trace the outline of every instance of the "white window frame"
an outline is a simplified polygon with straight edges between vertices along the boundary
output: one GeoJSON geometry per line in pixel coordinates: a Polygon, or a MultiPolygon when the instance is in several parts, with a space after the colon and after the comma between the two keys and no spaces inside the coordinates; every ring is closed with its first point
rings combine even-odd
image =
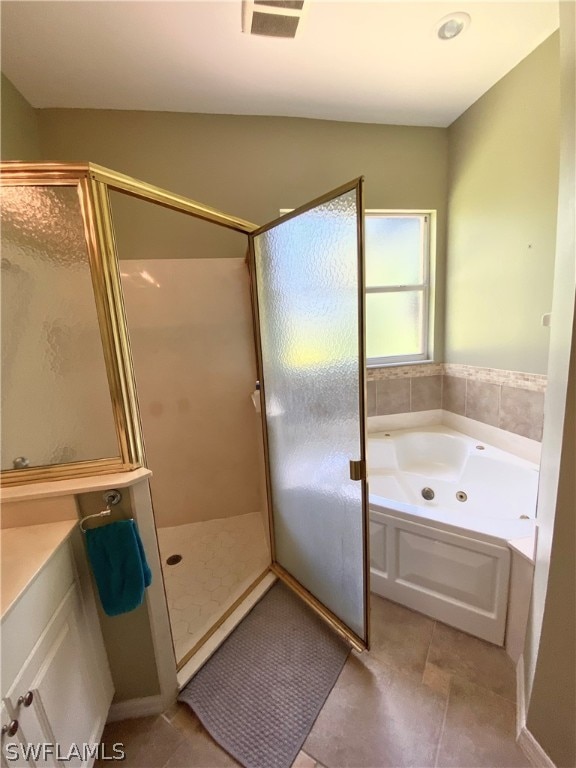
{"type": "MultiPolygon", "coordinates": [[[[434,351],[436,316],[435,310],[436,274],[436,210],[430,209],[364,209],[364,220],[369,216],[384,216],[411,217],[420,216],[424,219],[423,226],[423,259],[424,263],[423,274],[423,282],[415,285],[389,286],[365,286],[365,293],[398,292],[419,289],[423,290],[423,316],[422,337],[424,341],[424,349],[422,353],[416,354],[367,358],[366,362],[367,368],[378,368],[416,363],[426,363],[434,361],[434,351]]],[[[295,209],[282,208],[280,212],[280,216],[290,213],[295,209]]]]}
{"type": "Polygon", "coordinates": [[[378,216],[387,217],[408,218],[421,217],[423,221],[422,231],[423,233],[422,252],[423,264],[423,278],[421,283],[406,285],[384,286],[365,286],[366,294],[373,293],[395,293],[419,290],[423,293],[422,326],[423,351],[418,354],[413,354],[367,358],[367,367],[374,368],[415,363],[432,362],[434,350],[435,264],[435,249],[436,211],[432,210],[365,209],[365,218],[378,216]]]}

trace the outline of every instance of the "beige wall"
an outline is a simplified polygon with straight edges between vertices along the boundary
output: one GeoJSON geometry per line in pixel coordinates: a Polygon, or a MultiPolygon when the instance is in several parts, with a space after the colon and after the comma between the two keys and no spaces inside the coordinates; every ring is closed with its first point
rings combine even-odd
{"type": "MultiPolygon", "coordinates": [[[[112,617],[107,616],[103,611],[94,586],[99,618],[115,690],[114,702],[124,701],[158,694],[160,690],[147,601],[131,612],[112,617]]],[[[103,507],[102,493],[90,493],[77,496],[80,513],[82,517],[101,511],[103,507]]],[[[115,519],[131,518],[134,514],[130,502],[130,494],[123,490],[121,504],[114,511],[115,519]]],[[[159,573],[154,573],[153,579],[158,577],[159,573]]]]}
{"type": "Polygon", "coordinates": [[[558,491],[550,565],[540,642],[526,726],[559,768],[572,768],[576,763],[576,560],[574,553],[576,538],[576,518],[574,501],[576,497],[576,329],[574,329],[573,343],[558,491]]]}
{"type": "Polygon", "coordinates": [[[0,86],[1,108],[0,132],[1,148],[1,160],[15,160],[34,161],[40,158],[40,149],[37,113],[2,72],[0,86]]]}
{"type": "Polygon", "coordinates": [[[244,234],[163,207],[147,201],[143,201],[118,192],[112,191],[110,195],[119,259],[144,259],[244,258],[247,247],[247,238],[244,234]]]}
{"type": "MultiPolygon", "coordinates": [[[[370,208],[417,208],[438,210],[438,306],[443,307],[445,232],[445,206],[447,191],[447,138],[445,129],[358,124],[294,118],[257,117],[147,112],[68,110],[39,110],[43,158],[47,160],[90,160],[154,183],[260,225],[277,217],[280,208],[293,208],[359,175],[366,178],[366,206],[370,208]]],[[[440,338],[442,320],[440,316],[436,348],[440,359],[442,352],[440,338]]],[[[217,251],[194,247],[205,257],[217,251]]]]}
{"type": "Polygon", "coordinates": [[[446,362],[538,373],[546,373],[550,330],[541,326],[541,315],[551,310],[557,200],[559,124],[559,66],[558,37],[554,34],[467,110],[449,129],[450,186],[449,199],[449,235],[445,353],[446,362]]]}
{"type": "Polygon", "coordinates": [[[572,768],[576,763],[576,747],[574,731],[576,716],[575,676],[576,672],[575,563],[575,533],[576,397],[575,367],[576,347],[575,307],[576,277],[575,253],[576,249],[576,6],[572,3],[560,3],[561,74],[561,151],[557,249],[550,348],[549,379],[546,401],[538,506],[539,530],[531,608],[524,655],[527,702],[527,727],[559,768],[572,768]]]}

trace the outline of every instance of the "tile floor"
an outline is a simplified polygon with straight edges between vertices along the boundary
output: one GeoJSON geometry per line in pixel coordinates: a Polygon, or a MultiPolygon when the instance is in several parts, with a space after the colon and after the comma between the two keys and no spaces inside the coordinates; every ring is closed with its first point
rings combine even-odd
{"type": "MultiPolygon", "coordinates": [[[[372,595],[372,650],[367,654],[352,653],[292,768],[445,768],[529,768],[530,764],[515,743],[515,670],[505,651],[398,605],[372,595]]],[[[107,726],[103,738],[108,746],[120,740],[125,744],[127,768],[226,768],[239,765],[212,740],[186,705],[175,704],[169,711],[157,717],[113,723],[107,726]]]]}
{"type": "Polygon", "coordinates": [[[263,571],[269,563],[269,549],[261,513],[243,515],[171,527],[161,528],[157,530],[176,659],[181,660],[215,621],[250,585],[263,571]],[[167,565],[166,560],[172,554],[183,555],[182,561],[175,565],[167,565]]]}

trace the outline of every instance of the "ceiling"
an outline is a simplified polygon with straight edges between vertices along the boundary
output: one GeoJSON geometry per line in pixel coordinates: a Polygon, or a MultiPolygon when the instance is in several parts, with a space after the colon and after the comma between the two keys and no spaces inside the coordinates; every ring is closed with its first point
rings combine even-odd
{"type": "Polygon", "coordinates": [[[241,33],[241,0],[213,0],[209,2],[95,1],[2,2],[2,70],[34,107],[91,108],[288,116],[409,125],[447,126],[558,27],[558,3],[553,0],[538,2],[499,2],[495,0],[452,2],[313,0],[295,40],[251,36],[241,33]],[[462,35],[450,41],[439,41],[435,29],[440,18],[455,11],[470,13],[471,25],[462,35]]]}

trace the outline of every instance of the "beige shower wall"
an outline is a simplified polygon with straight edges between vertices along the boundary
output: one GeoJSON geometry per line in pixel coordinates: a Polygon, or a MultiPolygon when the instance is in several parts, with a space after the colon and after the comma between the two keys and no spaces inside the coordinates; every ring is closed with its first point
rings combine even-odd
{"type": "Polygon", "coordinates": [[[148,466],[153,472],[151,483],[157,527],[172,526],[263,510],[260,421],[251,400],[256,374],[248,272],[243,259],[151,259],[147,260],[121,260],[120,264],[137,384],[148,466]]]}

